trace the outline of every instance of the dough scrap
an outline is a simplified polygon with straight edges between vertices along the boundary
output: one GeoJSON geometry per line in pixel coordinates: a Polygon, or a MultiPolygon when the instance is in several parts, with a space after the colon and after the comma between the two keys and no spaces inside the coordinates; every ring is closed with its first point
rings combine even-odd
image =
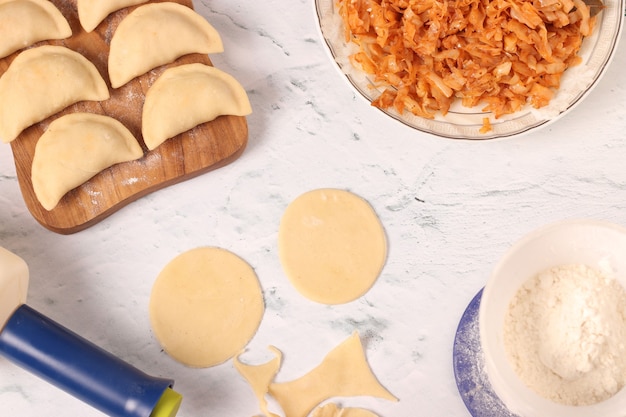
{"type": "Polygon", "coordinates": [[[111,41],[108,62],[110,80],[113,88],[118,88],[134,78],[162,65],[167,64],[184,55],[194,53],[210,54],[224,51],[221,38],[217,30],[200,15],[192,9],[178,3],[165,2],[163,3],[153,3],[140,6],[123,19],[116,30],[111,41]]]}
{"type": "Polygon", "coordinates": [[[139,144],[132,134],[122,123],[108,116],[86,113],[71,113],[53,121],[37,142],[33,159],[31,177],[35,194],[43,207],[47,210],[52,210],[66,193],[84,183],[103,170],[115,164],[134,160],[143,156],[143,152],[139,144]]]}
{"type": "Polygon", "coordinates": [[[360,408],[339,408],[336,404],[332,403],[328,403],[313,410],[311,417],[378,417],[378,415],[368,410],[360,408]]]}
{"type": "Polygon", "coordinates": [[[166,352],[176,360],[188,366],[198,368],[215,366],[231,358],[243,349],[257,331],[264,312],[264,301],[260,285],[254,270],[243,260],[229,251],[213,247],[201,247],[182,253],[168,263],[156,279],[150,296],[149,313],[154,334],[166,352]]]}
{"type": "Polygon", "coordinates": [[[243,116],[250,114],[252,110],[245,90],[234,77],[212,66],[196,63],[169,68],[158,78],[147,92],[143,109],[142,120],[142,132],[145,143],[149,150],[153,150],[168,139],[173,137],[203,123],[211,121],[221,115],[230,115],[243,116]]]}
{"type": "Polygon", "coordinates": [[[39,41],[69,38],[72,34],[71,27],[64,16],[50,1],[44,0],[0,0],[0,59],[8,56],[14,52],[32,45],[39,41]]]}
{"type": "Polygon", "coordinates": [[[288,382],[270,384],[269,393],[275,398],[282,408],[286,417],[305,417],[319,404],[330,397],[371,396],[397,402],[395,397],[379,383],[369,367],[358,333],[354,332],[351,336],[335,348],[323,359],[322,363],[301,378],[288,382]]]}
{"type": "Polygon", "coordinates": [[[24,129],[56,113],[73,104],[83,100],[100,101],[110,98],[108,87],[93,63],[79,53],[62,46],[45,45],[24,51],[17,56],[0,79],[0,139],[6,143],[13,141],[24,129]]]}
{"type": "Polygon", "coordinates": [[[279,225],[279,256],[284,270],[291,283],[304,296],[314,301],[325,304],[340,304],[352,301],[363,295],[373,286],[385,263],[387,254],[387,243],[383,226],[371,206],[363,199],[348,191],[333,189],[318,189],[306,193],[298,197],[287,208],[279,225]]]}
{"type": "Polygon", "coordinates": [[[135,5],[147,2],[149,0],[77,0],[77,6],[78,14],[81,25],[86,32],[91,32],[110,14],[118,10],[135,5]]]}
{"type": "Polygon", "coordinates": [[[246,380],[251,387],[256,398],[259,403],[260,409],[265,416],[274,416],[275,414],[271,413],[268,408],[268,403],[265,397],[268,393],[269,389],[269,385],[273,382],[275,376],[280,368],[282,360],[282,355],[281,351],[271,345],[269,349],[275,354],[275,358],[264,364],[260,365],[250,365],[242,363],[239,358],[239,355],[233,358],[233,363],[235,368],[246,380]]]}

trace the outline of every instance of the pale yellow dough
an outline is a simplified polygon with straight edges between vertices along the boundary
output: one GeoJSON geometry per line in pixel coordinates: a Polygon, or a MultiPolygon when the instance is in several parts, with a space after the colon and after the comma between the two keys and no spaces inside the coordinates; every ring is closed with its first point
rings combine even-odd
{"type": "Polygon", "coordinates": [[[135,5],[147,2],[149,0],[77,0],[77,7],[79,18],[81,25],[86,32],[91,32],[110,14],[118,10],[135,5]]]}
{"type": "Polygon", "coordinates": [[[356,332],[329,353],[318,366],[302,377],[293,381],[282,383],[272,383],[269,388],[270,395],[275,398],[282,408],[286,417],[306,417],[319,404],[332,397],[369,396],[395,401],[398,399],[380,384],[369,367],[358,333],[356,332]]]}
{"type": "Polygon", "coordinates": [[[132,134],[122,123],[108,116],[86,113],[72,113],[54,120],[37,142],[33,159],[31,177],[34,191],[42,206],[47,210],[52,210],[66,193],[84,183],[94,176],[112,165],[137,159],[143,156],[143,152],[139,144],[132,134]]]}
{"type": "Polygon", "coordinates": [[[0,139],[6,143],[11,142],[26,128],[56,113],[73,104],[83,100],[100,101],[110,98],[108,87],[93,63],[77,52],[61,46],[44,45],[24,51],[17,56],[0,79],[0,139]]]}
{"type": "Polygon", "coordinates": [[[0,246],[0,332],[7,322],[17,308],[26,303],[29,280],[29,271],[28,266],[24,260],[15,254],[0,246]]]}
{"type": "Polygon", "coordinates": [[[175,2],[165,2],[161,3],[153,3],[140,6],[123,19],[116,30],[111,41],[108,62],[110,80],[113,88],[118,88],[134,78],[162,65],[170,63],[181,56],[193,53],[209,54],[223,51],[223,45],[218,32],[200,15],[188,7],[175,2]]]}
{"type": "Polygon", "coordinates": [[[221,115],[232,115],[243,116],[252,112],[246,92],[234,77],[212,66],[196,63],[174,67],[166,70],[155,82],[146,94],[142,117],[142,134],[147,148],[153,150],[168,139],[195,127],[203,123],[211,121],[221,115]]]}
{"type": "Polygon", "coordinates": [[[354,332],[351,336],[330,352],[316,368],[297,380],[283,383],[273,383],[274,378],[281,366],[282,353],[274,347],[269,347],[276,357],[263,365],[251,365],[242,363],[237,355],[233,360],[234,366],[250,385],[259,402],[262,415],[266,417],[278,417],[268,410],[268,403],[265,397],[267,393],[276,399],[283,411],[285,417],[306,417],[312,409],[311,417],[378,417],[373,413],[365,409],[355,408],[342,409],[331,403],[315,408],[318,404],[333,397],[362,396],[372,396],[393,401],[398,400],[379,383],[368,365],[358,332],[354,332]]]}
{"type": "Polygon", "coordinates": [[[175,359],[188,366],[199,368],[217,365],[231,358],[242,350],[256,332],[264,312],[264,302],[260,285],[253,269],[244,261],[234,254],[223,249],[211,247],[204,247],[191,250],[178,256],[168,263],[156,279],[151,293],[149,309],[151,323],[155,335],[166,352],[175,359]]]}
{"type": "Polygon", "coordinates": [[[73,34],[68,22],[59,10],[49,0],[0,0],[0,59],[14,52],[32,45],[39,41],[68,38],[73,34]]]}
{"type": "Polygon", "coordinates": [[[237,371],[246,379],[259,403],[260,408],[263,414],[267,417],[276,415],[271,413],[268,408],[268,403],[265,397],[268,393],[270,384],[273,382],[275,376],[280,368],[282,359],[282,355],[281,351],[274,347],[270,346],[269,349],[274,353],[275,358],[265,364],[259,365],[252,365],[246,364],[240,361],[239,356],[233,357],[233,364],[237,371]]]}
{"type": "Polygon", "coordinates": [[[350,302],[365,294],[376,281],[386,261],[387,245],[384,229],[372,207],[360,197],[347,191],[334,189],[317,189],[301,195],[288,206],[280,222],[278,238],[280,261],[289,280],[300,293],[311,300],[325,304],[338,304],[350,302]]]}

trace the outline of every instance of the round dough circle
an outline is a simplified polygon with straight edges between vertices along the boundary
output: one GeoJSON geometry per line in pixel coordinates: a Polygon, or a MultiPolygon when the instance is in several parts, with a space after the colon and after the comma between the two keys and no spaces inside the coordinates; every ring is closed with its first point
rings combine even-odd
{"type": "Polygon", "coordinates": [[[166,352],[176,360],[190,367],[210,367],[224,362],[240,352],[255,334],[260,324],[264,311],[264,302],[261,288],[254,270],[243,260],[236,255],[226,250],[212,247],[200,247],[181,254],[168,263],[158,276],[153,286],[149,306],[151,324],[156,337],[166,352]]]}
{"type": "Polygon", "coordinates": [[[387,254],[387,243],[383,227],[372,207],[362,198],[350,192],[336,189],[318,189],[306,193],[300,196],[287,207],[279,227],[279,256],[285,272],[293,286],[304,296],[314,301],[325,304],[340,304],[352,301],[366,293],[372,286],[378,277],[385,263],[387,254]]]}

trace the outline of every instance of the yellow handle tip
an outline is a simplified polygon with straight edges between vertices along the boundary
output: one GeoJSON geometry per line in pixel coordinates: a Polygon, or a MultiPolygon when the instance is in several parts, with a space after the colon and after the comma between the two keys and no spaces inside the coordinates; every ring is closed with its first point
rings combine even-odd
{"type": "Polygon", "coordinates": [[[150,417],[175,417],[178,411],[182,401],[183,396],[170,388],[167,388],[159,400],[157,404],[150,415],[150,417]]]}

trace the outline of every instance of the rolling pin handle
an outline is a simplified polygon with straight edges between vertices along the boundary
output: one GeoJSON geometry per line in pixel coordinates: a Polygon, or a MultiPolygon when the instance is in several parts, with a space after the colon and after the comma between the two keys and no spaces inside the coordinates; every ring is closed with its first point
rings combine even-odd
{"type": "Polygon", "coordinates": [[[171,389],[173,380],[152,377],[135,368],[24,304],[17,308],[0,333],[0,354],[36,375],[112,417],[174,417],[183,398],[171,389]]]}

